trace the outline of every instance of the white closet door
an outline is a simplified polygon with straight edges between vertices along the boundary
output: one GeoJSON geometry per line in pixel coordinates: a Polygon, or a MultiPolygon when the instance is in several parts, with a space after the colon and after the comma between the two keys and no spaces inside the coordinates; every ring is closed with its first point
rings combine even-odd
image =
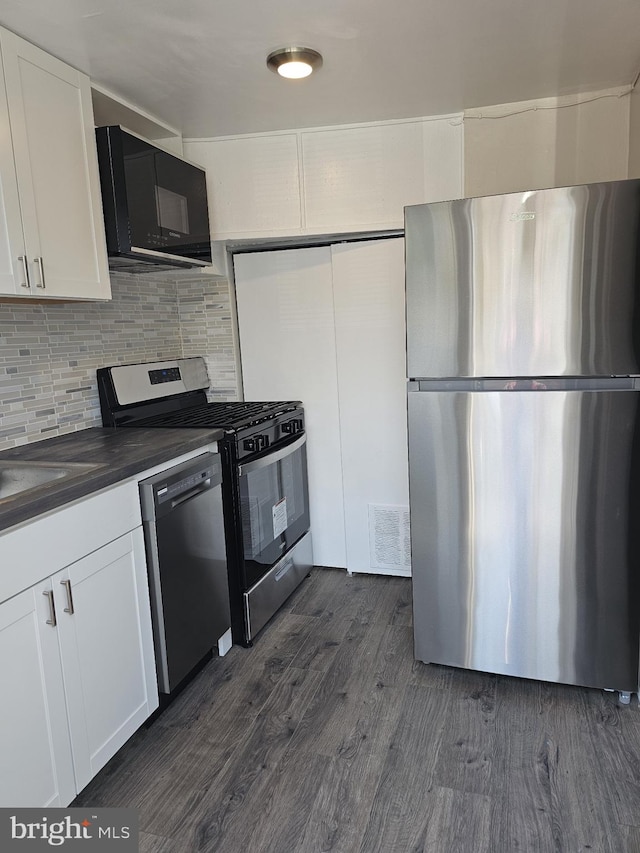
{"type": "Polygon", "coordinates": [[[406,403],[404,263],[404,239],[393,239],[334,245],[332,249],[338,379],[347,557],[349,571],[402,575],[410,575],[408,511],[408,463],[406,403]]]}
{"type": "Polygon", "coordinates": [[[346,557],[336,361],[331,252],[329,247],[312,248],[236,255],[234,261],[244,394],[246,400],[301,400],[305,408],[312,536],[315,565],[347,567],[346,557]]]}

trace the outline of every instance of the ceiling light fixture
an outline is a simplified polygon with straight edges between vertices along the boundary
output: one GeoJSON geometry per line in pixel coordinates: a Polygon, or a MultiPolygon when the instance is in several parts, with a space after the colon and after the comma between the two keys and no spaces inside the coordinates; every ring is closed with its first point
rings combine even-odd
{"type": "Polygon", "coordinates": [[[281,76],[291,79],[298,79],[306,77],[321,67],[323,62],[321,54],[311,48],[303,47],[288,47],[273,51],[267,58],[267,66],[273,71],[281,76]]]}

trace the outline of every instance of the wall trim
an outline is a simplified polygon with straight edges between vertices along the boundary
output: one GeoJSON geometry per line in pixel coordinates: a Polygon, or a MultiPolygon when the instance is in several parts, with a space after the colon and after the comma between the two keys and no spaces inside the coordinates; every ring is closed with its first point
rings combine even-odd
{"type": "Polygon", "coordinates": [[[545,98],[476,108],[464,111],[464,122],[468,119],[482,119],[503,118],[531,111],[547,109],[555,109],[580,105],[604,98],[621,98],[631,94],[634,86],[626,85],[626,86],[594,91],[586,93],[545,98]]]}
{"type": "Polygon", "coordinates": [[[202,143],[206,142],[258,138],[293,135],[307,133],[327,132],[331,131],[395,125],[409,123],[419,123],[433,121],[448,121],[453,127],[463,123],[464,114],[460,112],[443,115],[419,116],[406,118],[376,121],[361,123],[345,124],[326,126],[307,127],[282,130],[266,131],[257,133],[210,137],[203,137],[199,138],[187,137],[183,139],[183,144],[194,143],[202,143]]]}

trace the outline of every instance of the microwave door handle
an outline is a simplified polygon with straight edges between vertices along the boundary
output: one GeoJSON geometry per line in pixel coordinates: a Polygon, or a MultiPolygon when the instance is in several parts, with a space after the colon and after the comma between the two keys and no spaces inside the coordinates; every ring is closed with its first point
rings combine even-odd
{"type": "Polygon", "coordinates": [[[258,459],[239,466],[238,471],[240,477],[251,472],[265,468],[287,457],[302,447],[306,442],[306,434],[305,434],[292,443],[281,449],[270,453],[267,455],[258,459]]]}

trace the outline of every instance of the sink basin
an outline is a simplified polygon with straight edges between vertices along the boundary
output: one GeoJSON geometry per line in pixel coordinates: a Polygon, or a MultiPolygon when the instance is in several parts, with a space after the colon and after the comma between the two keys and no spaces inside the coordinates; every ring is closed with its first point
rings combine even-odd
{"type": "Polygon", "coordinates": [[[79,474],[96,467],[95,465],[83,463],[70,463],[58,464],[35,461],[22,462],[18,461],[0,462],[0,500],[19,493],[42,486],[52,481],[79,474]]]}

